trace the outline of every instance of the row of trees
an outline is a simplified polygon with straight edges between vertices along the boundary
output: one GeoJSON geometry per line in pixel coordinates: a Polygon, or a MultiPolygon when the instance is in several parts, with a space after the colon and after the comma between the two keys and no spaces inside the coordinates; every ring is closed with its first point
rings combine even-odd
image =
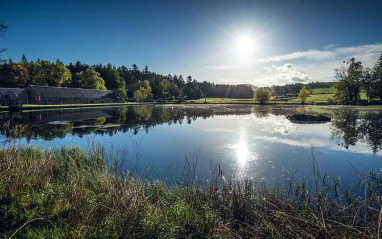
{"type": "Polygon", "coordinates": [[[336,81],[334,85],[335,93],[335,97],[338,102],[345,104],[353,104],[359,102],[361,99],[361,91],[364,91],[368,102],[372,100],[382,100],[382,53],[374,67],[370,68],[364,68],[361,61],[356,61],[355,58],[351,58],[350,60],[345,62],[348,67],[343,67],[335,70],[336,74],[336,81]]]}
{"type": "Polygon", "coordinates": [[[299,92],[302,88],[304,85],[301,83],[296,83],[292,84],[287,84],[282,86],[276,85],[271,86],[270,88],[271,94],[277,97],[285,97],[289,95],[292,96],[297,96],[299,92]]]}
{"type": "Polygon", "coordinates": [[[271,94],[277,97],[298,96],[299,93],[302,88],[305,87],[310,90],[312,89],[321,88],[326,88],[333,87],[333,82],[312,82],[305,84],[299,83],[295,83],[283,85],[274,85],[270,87],[271,94]]]}
{"type": "Polygon", "coordinates": [[[130,69],[125,66],[116,67],[109,64],[105,65],[99,64],[90,66],[79,61],[65,65],[59,60],[52,62],[45,60],[30,61],[23,55],[20,62],[15,62],[11,59],[3,61],[0,65],[0,87],[24,87],[28,84],[62,87],[84,88],[106,90],[104,89],[116,90],[118,94],[125,98],[133,98],[139,101],[154,98],[165,98],[169,97],[181,100],[185,97],[192,99],[204,97],[250,98],[253,94],[252,86],[242,85],[228,85],[216,84],[205,81],[199,82],[188,75],[185,80],[182,75],[163,75],[149,71],[146,65],[143,70],[139,70],[137,65],[134,64],[130,69]]]}

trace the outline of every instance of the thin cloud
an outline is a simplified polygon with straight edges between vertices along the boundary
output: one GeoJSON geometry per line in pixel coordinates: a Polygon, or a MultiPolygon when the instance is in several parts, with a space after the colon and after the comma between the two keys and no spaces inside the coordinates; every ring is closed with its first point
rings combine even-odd
{"type": "Polygon", "coordinates": [[[209,69],[218,70],[226,70],[235,69],[239,67],[236,65],[227,65],[225,66],[206,66],[205,68],[209,69]]]}
{"type": "Polygon", "coordinates": [[[332,46],[323,51],[317,50],[312,50],[296,52],[290,54],[275,56],[267,58],[259,59],[258,62],[278,62],[282,61],[302,59],[319,61],[322,60],[332,59],[340,56],[353,55],[359,55],[379,53],[382,52],[382,44],[371,44],[369,45],[364,45],[347,47],[343,47],[330,49],[332,46]]]}

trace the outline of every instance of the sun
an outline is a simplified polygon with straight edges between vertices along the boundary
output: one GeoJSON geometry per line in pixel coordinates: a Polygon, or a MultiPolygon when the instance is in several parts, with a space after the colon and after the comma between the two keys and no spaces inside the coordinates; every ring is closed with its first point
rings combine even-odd
{"type": "Polygon", "coordinates": [[[254,38],[248,35],[244,36],[241,36],[236,39],[235,46],[236,50],[241,54],[248,55],[246,54],[251,54],[255,49],[255,43],[254,38]]]}

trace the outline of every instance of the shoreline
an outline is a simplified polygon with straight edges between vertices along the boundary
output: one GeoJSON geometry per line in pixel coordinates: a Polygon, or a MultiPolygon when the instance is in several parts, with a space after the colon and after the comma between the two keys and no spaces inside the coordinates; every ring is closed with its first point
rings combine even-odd
{"type": "Polygon", "coordinates": [[[94,104],[78,104],[56,105],[26,105],[19,108],[19,107],[15,109],[11,107],[4,106],[0,107],[0,111],[12,111],[17,112],[27,110],[39,110],[62,109],[67,109],[90,108],[115,107],[123,106],[146,105],[252,105],[275,106],[309,106],[332,107],[352,107],[370,109],[382,109],[382,105],[350,105],[328,104],[319,104],[307,103],[303,104],[299,103],[279,103],[281,102],[273,103],[266,103],[262,104],[255,102],[248,103],[240,102],[204,103],[194,102],[196,103],[181,103],[169,102],[165,103],[151,102],[138,102],[134,103],[116,103],[94,104]]]}

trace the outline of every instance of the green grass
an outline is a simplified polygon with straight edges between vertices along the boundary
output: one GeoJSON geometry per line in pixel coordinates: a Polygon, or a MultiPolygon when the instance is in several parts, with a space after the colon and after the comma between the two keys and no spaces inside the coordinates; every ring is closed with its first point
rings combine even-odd
{"type": "MultiPolygon", "coordinates": [[[[193,162],[186,163],[182,179],[178,185],[167,185],[160,181],[149,181],[121,171],[122,165],[111,159],[101,147],[93,146],[89,152],[75,147],[65,147],[57,150],[28,147],[21,148],[14,145],[0,150],[0,238],[86,238],[380,238],[382,213],[381,206],[382,177],[380,173],[372,172],[361,175],[362,183],[360,187],[342,188],[340,182],[316,171],[314,180],[287,181],[268,189],[262,181],[244,179],[236,180],[225,178],[222,170],[217,166],[211,175],[212,180],[205,184],[199,183],[193,162]],[[366,199],[356,196],[359,189],[365,190],[366,199]]],[[[15,134],[24,129],[20,128],[10,133],[15,134]]],[[[312,165],[317,165],[314,159],[312,165]]]]}
{"type": "MultiPolygon", "coordinates": [[[[206,98],[206,102],[209,103],[252,103],[254,102],[253,99],[244,99],[226,98],[206,98]]],[[[192,102],[199,103],[203,103],[205,102],[205,98],[199,98],[201,99],[190,100],[186,100],[186,103],[194,103],[192,102]]]]}
{"type": "Polygon", "coordinates": [[[326,88],[321,88],[309,89],[307,90],[312,91],[312,93],[313,95],[318,94],[334,94],[334,90],[333,87],[328,87],[326,88]]]}
{"type": "Polygon", "coordinates": [[[33,107],[37,108],[42,107],[65,107],[82,106],[95,106],[112,105],[117,105],[132,104],[130,103],[98,103],[94,104],[64,104],[46,105],[27,104],[23,104],[23,107],[33,107]]]}

